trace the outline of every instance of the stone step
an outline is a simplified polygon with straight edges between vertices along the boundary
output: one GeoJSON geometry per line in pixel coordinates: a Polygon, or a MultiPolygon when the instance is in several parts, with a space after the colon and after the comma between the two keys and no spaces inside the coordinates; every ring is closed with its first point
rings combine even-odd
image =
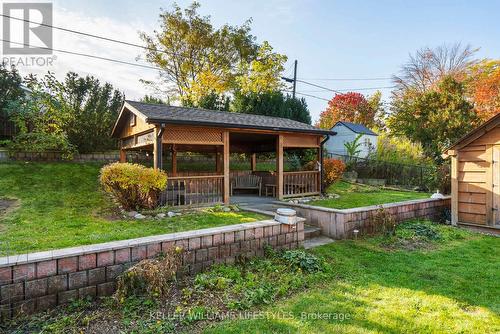
{"type": "Polygon", "coordinates": [[[309,225],[305,224],[307,225],[304,225],[304,239],[306,240],[321,236],[321,228],[309,225]]]}
{"type": "Polygon", "coordinates": [[[334,240],[328,237],[324,236],[321,236],[306,240],[305,240],[303,245],[305,249],[308,249],[317,247],[329,244],[333,242],[334,242],[334,240]]]}

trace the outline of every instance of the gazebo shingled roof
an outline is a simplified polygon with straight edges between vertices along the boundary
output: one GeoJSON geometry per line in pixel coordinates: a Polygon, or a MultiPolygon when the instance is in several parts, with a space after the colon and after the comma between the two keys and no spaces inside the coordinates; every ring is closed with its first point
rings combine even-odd
{"type": "MultiPolygon", "coordinates": [[[[282,118],[234,112],[207,110],[209,109],[184,107],[145,103],[141,102],[127,100],[126,104],[142,115],[147,123],[163,123],[185,125],[194,125],[218,127],[231,127],[268,130],[297,132],[324,135],[333,135],[336,133],[330,130],[320,129],[311,125],[286,118],[282,118]]],[[[112,135],[116,135],[115,130],[112,135]]]]}

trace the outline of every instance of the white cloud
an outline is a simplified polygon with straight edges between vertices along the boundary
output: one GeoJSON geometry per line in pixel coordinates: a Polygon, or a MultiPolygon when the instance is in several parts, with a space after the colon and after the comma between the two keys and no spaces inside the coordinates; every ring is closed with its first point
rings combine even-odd
{"type": "MultiPolygon", "coordinates": [[[[42,75],[49,71],[54,72],[57,78],[62,79],[68,71],[73,71],[83,76],[89,74],[95,76],[103,82],[110,82],[116,88],[125,93],[128,99],[137,99],[149,92],[139,80],[141,79],[156,80],[158,75],[157,71],[128,65],[124,65],[107,61],[80,56],[54,52],[56,58],[51,66],[19,66],[20,73],[24,75],[31,73],[42,75]]],[[[74,30],[137,44],[142,44],[138,34],[141,31],[151,32],[153,28],[141,22],[124,22],[106,17],[90,17],[80,12],[69,11],[61,8],[54,8],[53,16],[54,20],[53,25],[74,30]]],[[[53,28],[53,48],[88,54],[135,63],[137,56],[142,55],[144,50],[139,48],[111,42],[59,30],[53,28]]],[[[22,32],[18,30],[11,39],[17,41],[22,32]]],[[[142,61],[138,61],[143,64],[150,65],[142,61]]],[[[32,45],[36,43],[29,41],[32,45]]]]}

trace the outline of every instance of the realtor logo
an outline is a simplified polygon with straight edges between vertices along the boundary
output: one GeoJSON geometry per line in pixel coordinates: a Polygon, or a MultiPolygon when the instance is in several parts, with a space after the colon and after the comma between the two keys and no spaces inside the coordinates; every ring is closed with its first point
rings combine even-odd
{"type": "Polygon", "coordinates": [[[52,3],[3,3],[3,54],[8,55],[31,55],[52,54],[53,39],[51,26],[53,20],[52,3]]]}

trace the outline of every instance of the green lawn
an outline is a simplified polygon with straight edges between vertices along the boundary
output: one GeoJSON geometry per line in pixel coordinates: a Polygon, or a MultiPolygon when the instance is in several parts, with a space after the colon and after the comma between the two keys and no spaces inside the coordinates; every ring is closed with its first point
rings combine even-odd
{"type": "Polygon", "coordinates": [[[19,200],[20,207],[0,218],[0,255],[32,251],[38,251],[117,240],[196,229],[261,220],[263,216],[246,212],[233,212],[195,213],[159,220],[133,220],[118,218],[110,198],[99,189],[98,176],[100,164],[54,163],[26,163],[0,163],[0,198],[10,198],[19,200]]]}
{"type": "Polygon", "coordinates": [[[340,196],[339,198],[322,199],[310,202],[309,204],[319,206],[338,209],[344,209],[368,206],[408,200],[429,198],[430,194],[421,192],[407,191],[400,191],[381,188],[370,186],[349,183],[344,181],[339,181],[328,188],[327,192],[336,194],[340,196]]]}
{"type": "Polygon", "coordinates": [[[98,302],[81,302],[16,322],[5,328],[7,332],[24,333],[90,333],[105,329],[109,333],[193,333],[203,332],[207,334],[252,333],[302,334],[343,333],[500,333],[500,259],[498,253],[500,238],[482,235],[451,227],[423,221],[410,221],[398,226],[395,237],[381,236],[335,242],[304,253],[299,251],[281,253],[271,252],[266,257],[232,265],[218,266],[193,278],[187,277],[173,283],[171,293],[163,299],[144,296],[131,296],[119,303],[111,297],[98,302]],[[240,318],[218,322],[211,320],[203,321],[205,315],[219,314],[228,310],[239,312],[248,319],[240,318]],[[166,314],[186,315],[179,318],[162,318],[166,314]],[[319,262],[321,270],[313,270],[319,262]],[[310,254],[320,257],[315,260],[310,254]]]}
{"type": "Polygon", "coordinates": [[[430,248],[414,251],[397,248],[391,249],[383,246],[387,241],[380,237],[357,241],[342,241],[317,248],[313,253],[324,257],[332,267],[332,271],[309,289],[262,310],[273,315],[286,314],[285,319],[236,320],[220,323],[206,330],[205,333],[500,333],[500,258],[497,253],[500,248],[500,238],[462,232],[450,227],[438,226],[437,230],[443,234],[442,240],[429,244],[430,248]],[[323,319],[313,318],[315,314],[324,314],[323,319]]]}

